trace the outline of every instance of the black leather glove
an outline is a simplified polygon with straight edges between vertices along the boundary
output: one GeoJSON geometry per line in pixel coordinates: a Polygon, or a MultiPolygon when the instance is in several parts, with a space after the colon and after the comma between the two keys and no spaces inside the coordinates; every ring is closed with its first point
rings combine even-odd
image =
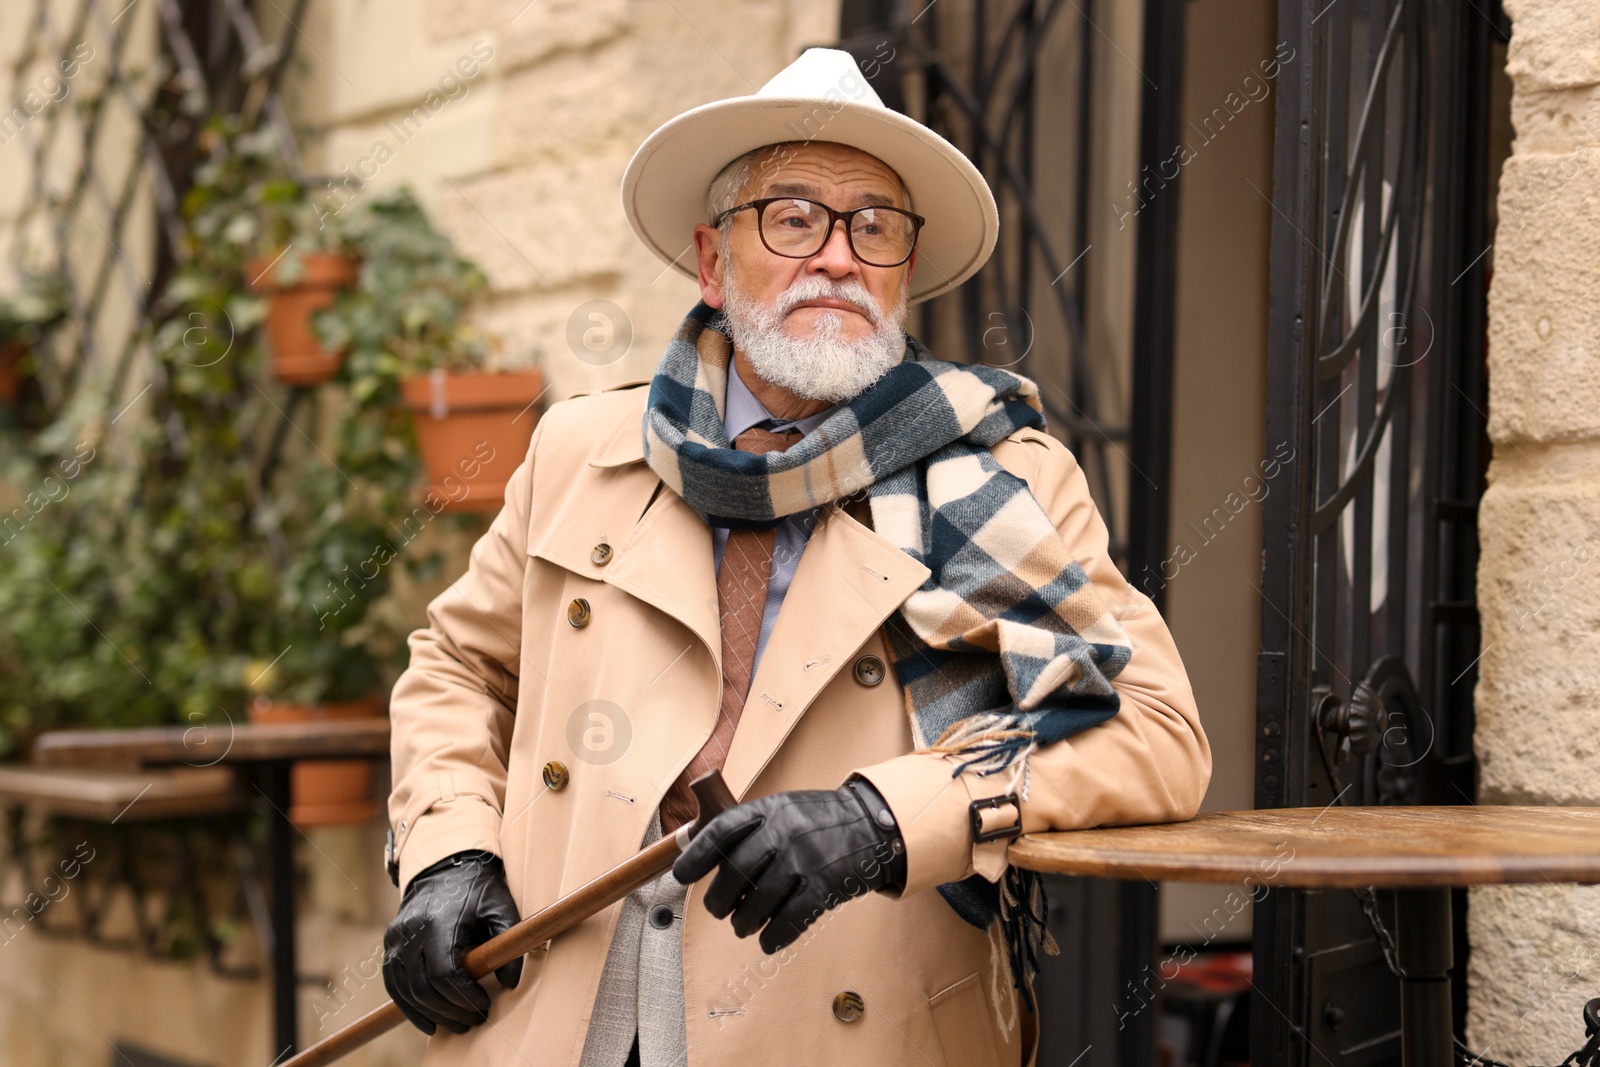
{"type": "Polygon", "coordinates": [[[836,791],[804,790],[778,793],[736,805],[709,821],[675,862],[672,873],[686,885],[721,866],[705,895],[705,907],[718,919],[731,915],[736,936],[745,937],[762,927],[759,944],[770,955],[791,943],[827,910],[871,890],[903,887],[906,867],[903,842],[893,816],[880,794],[864,779],[852,778],[836,791]]]}
{"type": "MultiPolygon", "coordinates": [[[[386,990],[407,1018],[424,1033],[432,1035],[438,1025],[459,1034],[486,1020],[490,1005],[489,993],[462,966],[461,954],[513,926],[520,918],[507,884],[501,858],[479,849],[454,854],[418,873],[405,890],[398,913],[385,931],[383,973],[386,990]]],[[[524,963],[520,957],[494,972],[501,986],[508,989],[517,987],[524,963]]]]}

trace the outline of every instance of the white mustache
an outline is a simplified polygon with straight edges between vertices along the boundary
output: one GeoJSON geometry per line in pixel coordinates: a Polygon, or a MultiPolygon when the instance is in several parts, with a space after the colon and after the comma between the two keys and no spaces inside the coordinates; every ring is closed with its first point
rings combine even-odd
{"type": "Polygon", "coordinates": [[[814,300],[833,299],[848,303],[859,310],[875,328],[882,324],[882,310],[863,284],[856,281],[831,282],[817,275],[798,280],[777,298],[774,309],[780,318],[785,317],[801,304],[814,300]]]}

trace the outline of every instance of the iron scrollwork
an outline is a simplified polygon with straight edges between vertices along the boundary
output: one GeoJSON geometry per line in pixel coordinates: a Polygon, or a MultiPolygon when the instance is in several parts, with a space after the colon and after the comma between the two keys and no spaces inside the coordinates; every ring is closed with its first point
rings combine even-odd
{"type": "Polygon", "coordinates": [[[1401,657],[1390,655],[1373,662],[1366,676],[1356,682],[1348,700],[1342,700],[1330,689],[1321,686],[1313,692],[1313,724],[1324,769],[1341,799],[1348,787],[1340,770],[1347,764],[1371,766],[1377,804],[1418,804],[1418,779],[1414,769],[1431,747],[1432,729],[1407,665],[1401,657]]]}

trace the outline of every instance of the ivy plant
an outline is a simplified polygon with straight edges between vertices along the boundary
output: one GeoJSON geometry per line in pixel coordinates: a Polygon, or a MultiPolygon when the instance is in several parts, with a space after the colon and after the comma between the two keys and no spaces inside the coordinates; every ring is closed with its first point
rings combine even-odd
{"type": "Polygon", "coordinates": [[[468,371],[494,367],[499,353],[494,341],[466,319],[467,308],[487,290],[487,278],[476,265],[458,255],[448,237],[435,230],[411,192],[403,189],[374,196],[342,217],[340,229],[345,242],[362,259],[358,283],[315,319],[319,337],[328,347],[348,349],[343,374],[359,404],[375,400],[391,405],[398,397],[398,383],[402,378],[435,370],[468,371]]]}
{"type": "Polygon", "coordinates": [[[8,469],[7,481],[41,505],[9,527],[0,514],[0,756],[15,750],[39,729],[63,725],[109,726],[238,721],[252,693],[305,703],[344,701],[383,690],[403,662],[404,644],[378,608],[391,592],[397,568],[429,576],[440,562],[405,536],[423,484],[406,414],[396,404],[399,378],[419,368],[481,362],[492,347],[465,322],[469,305],[485,288],[481,271],[457,255],[408,194],[377,196],[333,216],[283,173],[269,134],[239,132],[223,120],[206,128],[207,158],[183,202],[184,231],[176,268],[153,307],[147,334],[149,385],[138,416],[112,422],[102,410],[71,410],[33,435],[8,469]],[[340,380],[314,389],[285,389],[268,374],[258,335],[266,300],[250,288],[250,264],[284,246],[342,251],[361,260],[359,284],[317,323],[327,342],[350,348],[340,380]]]}

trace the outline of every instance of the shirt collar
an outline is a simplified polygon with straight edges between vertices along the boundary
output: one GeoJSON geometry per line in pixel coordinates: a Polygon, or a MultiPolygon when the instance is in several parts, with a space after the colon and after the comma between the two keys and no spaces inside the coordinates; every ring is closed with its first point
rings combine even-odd
{"type": "Polygon", "coordinates": [[[730,442],[748,428],[769,420],[775,423],[774,433],[797,428],[803,435],[811,432],[836,410],[837,404],[801,420],[785,420],[772,415],[744,383],[731,359],[727,376],[724,423],[730,442]]]}

